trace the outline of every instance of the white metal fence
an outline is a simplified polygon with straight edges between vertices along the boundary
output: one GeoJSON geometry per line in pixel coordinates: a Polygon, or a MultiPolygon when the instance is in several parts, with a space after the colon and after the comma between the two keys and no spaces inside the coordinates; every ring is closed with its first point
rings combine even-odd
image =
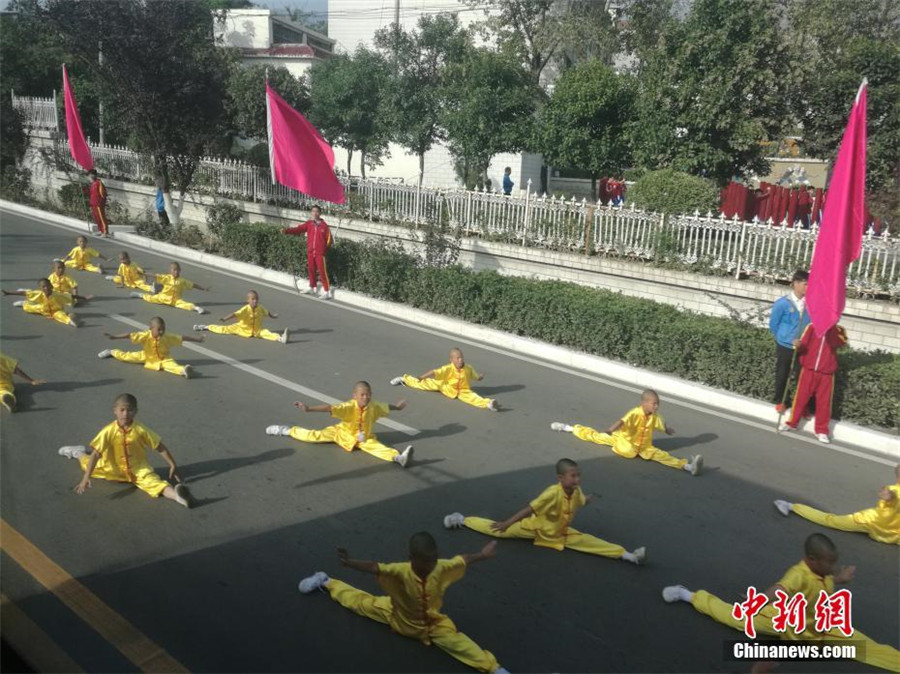
{"type": "MultiPolygon", "coordinates": [[[[707,214],[669,216],[640,210],[537,195],[528,188],[515,197],[484,191],[436,189],[398,183],[392,180],[341,178],[348,196],[345,206],[326,205],[326,212],[350,212],[359,217],[409,226],[443,224],[459,229],[466,235],[521,245],[685,266],[705,273],[736,276],[751,275],[769,279],[788,279],[796,268],[809,268],[818,230],[806,230],[765,222],[748,222],[707,214]]],[[[296,208],[309,208],[316,200],[270,181],[268,169],[233,160],[203,158],[196,170],[191,189],[198,193],[296,208]]],[[[864,238],[861,257],[849,269],[847,285],[862,293],[900,295],[900,237],[870,232],[864,238]]],[[[146,158],[123,147],[91,146],[97,169],[111,178],[153,184],[152,163],[146,158]]],[[[69,155],[67,142],[58,140],[56,156],[70,169],[77,169],[69,155]]]]}
{"type": "Polygon", "coordinates": [[[56,132],[59,128],[58,122],[55,90],[52,98],[22,97],[17,97],[14,92],[10,92],[13,107],[23,116],[23,123],[30,128],[56,132]]]}

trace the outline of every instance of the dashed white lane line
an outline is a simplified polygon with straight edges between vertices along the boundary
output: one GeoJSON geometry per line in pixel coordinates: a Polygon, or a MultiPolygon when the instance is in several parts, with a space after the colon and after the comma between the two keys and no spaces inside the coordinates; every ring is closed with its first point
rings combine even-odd
{"type": "MultiPolygon", "coordinates": [[[[315,390],[252,366],[246,364],[220,353],[194,343],[183,342],[182,346],[208,357],[219,361],[245,372],[290,390],[331,405],[338,404],[342,401],[315,390]]],[[[379,419],[378,423],[411,436],[419,435],[420,431],[414,428],[390,419],[379,419]]],[[[130,326],[140,329],[146,329],[146,324],[117,314],[110,314],[111,318],[130,326]]]]}

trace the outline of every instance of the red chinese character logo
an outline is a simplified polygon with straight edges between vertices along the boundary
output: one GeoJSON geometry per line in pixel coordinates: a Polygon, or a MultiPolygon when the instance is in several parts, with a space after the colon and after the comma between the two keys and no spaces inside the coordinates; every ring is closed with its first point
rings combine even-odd
{"type": "Polygon", "coordinates": [[[849,637],[854,633],[851,617],[851,591],[843,589],[833,593],[829,596],[825,591],[821,590],[815,605],[815,631],[825,633],[837,627],[844,636],[849,637]]]}
{"type": "Polygon", "coordinates": [[[768,603],[768,597],[764,594],[758,593],[753,586],[749,586],[747,590],[747,598],[745,602],[735,602],[732,611],[732,617],[736,620],[745,620],[744,631],[748,638],[756,638],[756,633],[752,618],[768,603]]]}
{"type": "Polygon", "coordinates": [[[772,606],[778,611],[772,622],[773,629],[778,632],[785,632],[788,627],[792,628],[794,633],[798,634],[804,631],[806,627],[806,615],[807,601],[803,593],[798,593],[789,599],[787,593],[780,589],[775,589],[776,599],[772,606]]]}

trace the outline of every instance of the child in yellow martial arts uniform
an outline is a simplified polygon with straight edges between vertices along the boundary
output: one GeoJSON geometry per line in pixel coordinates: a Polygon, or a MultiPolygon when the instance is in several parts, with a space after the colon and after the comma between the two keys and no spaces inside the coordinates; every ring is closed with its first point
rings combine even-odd
{"type": "Polygon", "coordinates": [[[185,310],[194,311],[200,314],[207,313],[205,309],[181,299],[184,290],[195,288],[202,291],[207,291],[211,288],[201,286],[181,277],[181,271],[179,263],[171,262],[169,274],[159,274],[155,276],[157,283],[162,284],[162,289],[156,294],[133,292],[129,294],[133,297],[140,298],[150,303],[166,305],[185,310]]]}
{"type": "Polygon", "coordinates": [[[106,280],[111,281],[121,288],[123,287],[132,288],[150,293],[153,293],[153,286],[146,282],[146,275],[143,269],[138,265],[131,261],[129,253],[122,251],[119,255],[119,266],[115,275],[105,276],[106,280]]]}
{"type": "Polygon", "coordinates": [[[450,351],[450,363],[441,367],[429,371],[418,378],[408,374],[392,379],[390,383],[395,386],[400,385],[419,390],[428,391],[439,391],[445,396],[452,399],[456,398],[463,402],[476,407],[498,411],[499,407],[495,400],[482,397],[471,390],[471,381],[480,381],[484,378],[470,364],[466,364],[462,351],[455,347],[450,351]]]}
{"type": "Polygon", "coordinates": [[[450,559],[439,559],[436,540],[427,532],[421,532],[412,536],[409,543],[409,562],[383,563],[351,559],[346,549],[338,548],[339,561],[344,566],[375,575],[386,596],[374,596],[331,577],[320,571],[300,582],[299,589],[305,595],[323,587],[335,601],[361,616],[387,624],[398,634],[415,639],[426,645],[435,645],[465,664],[479,671],[508,674],[498,663],[493,654],[482,649],[466,635],[458,631],[451,619],[441,612],[444,594],[450,585],[463,577],[469,565],[494,556],[496,541],[489,542],[479,553],[458,555],[450,559]]]}
{"type": "Polygon", "coordinates": [[[66,307],[71,305],[72,299],[70,295],[53,291],[52,285],[48,279],[41,279],[38,283],[39,290],[33,290],[1,291],[5,295],[17,295],[26,297],[26,299],[14,302],[14,306],[21,307],[25,312],[42,316],[72,327],[77,327],[74,317],[66,312],[66,307]]]}
{"type": "Polygon", "coordinates": [[[84,470],[83,478],[73,490],[80,495],[91,486],[91,478],[130,483],[154,498],[161,496],[172,500],[185,507],[190,508],[190,494],[178,477],[176,464],[170,452],[157,434],[134,419],[138,409],[136,397],[127,393],[117,396],[113,406],[115,420],[100,430],[90,444],[90,450],[84,446],[67,446],[59,448],[59,454],[71,459],[77,459],[84,470]],[[169,466],[169,480],[176,482],[174,487],[158,476],[147,460],[146,453],[148,449],[157,451],[169,466]]]}
{"type": "Polygon", "coordinates": [[[699,454],[692,457],[691,461],[674,457],[668,453],[652,445],[653,430],[660,430],[671,436],[675,430],[665,424],[663,417],[657,413],[659,406],[659,396],[655,391],[648,389],[642,392],[641,404],[628,412],[604,433],[587,426],[579,425],[572,426],[561,422],[553,422],[550,427],[556,431],[572,433],[581,440],[610,446],[616,454],[625,458],[634,458],[638,456],[642,459],[656,461],[666,466],[687,471],[694,475],[700,474],[704,458],[699,454]]]}
{"type": "Polygon", "coordinates": [[[149,323],[148,330],[115,335],[104,333],[109,339],[130,339],[132,343],[141,345],[142,349],[138,351],[124,351],[117,349],[106,349],[97,354],[99,358],[114,358],[120,361],[130,363],[142,363],[146,369],[158,371],[162,370],[173,374],[190,378],[193,372],[190,365],[181,366],[170,355],[171,347],[181,345],[183,341],[187,341],[200,343],[204,341],[203,337],[184,336],[166,333],[166,323],[161,317],[153,317],[149,323]]]}
{"type": "Polygon", "coordinates": [[[209,325],[194,325],[193,330],[198,331],[208,331],[220,334],[235,335],[246,338],[256,337],[272,341],[278,341],[283,344],[287,343],[289,332],[286,328],[280,335],[267,329],[263,328],[263,321],[267,316],[277,320],[279,315],[271,312],[259,305],[259,296],[256,290],[250,290],[247,295],[247,304],[240,309],[221,318],[222,323],[237,317],[238,322],[227,326],[209,325]]]}
{"type": "Polygon", "coordinates": [[[405,468],[413,454],[413,445],[408,445],[402,453],[381,443],[373,433],[372,428],[377,419],[387,416],[389,412],[403,410],[406,406],[405,399],[393,404],[372,400],[372,393],[370,383],[361,380],[354,385],[353,399],[333,406],[328,404],[310,406],[298,401],[293,404],[299,409],[308,412],[325,412],[340,420],[339,423],[320,430],[309,430],[298,426],[272,425],[266,428],[266,435],[289,436],[301,442],[318,443],[335,443],[347,452],[357,448],[382,460],[394,462],[405,468]]]}
{"type": "Polygon", "coordinates": [[[556,463],[557,483],[547,488],[526,507],[506,520],[495,521],[479,517],[465,517],[460,513],[453,513],[444,517],[444,526],[449,529],[465,526],[480,533],[501,538],[517,538],[532,539],[535,545],[561,551],[566,548],[586,553],[624,560],[636,564],[642,564],[646,555],[646,550],[643,546],[629,553],[620,545],[612,544],[591,535],[579,532],[570,526],[578,510],[593,499],[594,495],[584,496],[580,486],[580,470],[576,462],[565,457],[556,463]]]}
{"type": "Polygon", "coordinates": [[[94,258],[99,258],[109,262],[109,259],[104,257],[97,250],[87,246],[87,239],[83,236],[78,236],[76,242],[76,246],[70,250],[68,254],[61,260],[67,267],[83,271],[101,274],[103,273],[102,268],[92,262],[94,258]]]}
{"type": "MultiPolygon", "coordinates": [[[[78,284],[72,277],[66,274],[66,268],[63,262],[59,260],[55,260],[52,264],[52,270],[48,277],[52,287],[55,292],[68,296],[70,304],[74,306],[80,301],[88,301],[94,297],[93,295],[83,296],[77,293],[78,284]]],[[[19,292],[26,292],[31,289],[26,288],[19,288],[19,292]]]]}
{"type": "Polygon", "coordinates": [[[774,504],[781,513],[786,516],[793,512],[817,524],[839,530],[853,532],[864,532],[873,540],[884,543],[900,545],[900,464],[894,468],[897,480],[895,484],[884,486],[878,493],[879,501],[875,508],[871,508],[846,515],[836,515],[818,510],[802,504],[795,504],[782,500],[775,500],[774,504]]]}
{"type": "Polygon", "coordinates": [[[13,375],[17,375],[22,378],[28,380],[31,385],[36,386],[47,382],[45,380],[35,379],[24,372],[19,366],[17,360],[0,352],[0,406],[11,412],[15,410],[17,400],[15,396],[13,379],[13,375]]]}
{"type": "MultiPolygon", "coordinates": [[[[895,648],[875,642],[857,630],[849,638],[836,628],[824,634],[815,631],[816,615],[816,605],[820,592],[833,593],[835,584],[848,583],[853,578],[855,567],[842,567],[838,572],[834,573],[838,555],[837,548],[831,540],[822,534],[812,534],[806,540],[804,546],[804,558],[788,570],[778,582],[764,592],[769,601],[752,620],[757,634],[792,641],[808,641],[815,640],[844,641],[858,644],[857,659],[869,665],[900,673],[900,652],[895,648]],[[784,632],[774,630],[772,620],[777,614],[774,604],[777,588],[791,597],[800,592],[806,599],[806,630],[797,633],[789,624],[784,632]]],[[[665,601],[670,603],[680,601],[690,602],[696,610],[727,626],[743,632],[746,621],[733,618],[733,603],[726,602],[704,590],[693,592],[680,585],[664,587],[662,594],[665,601]]]]}

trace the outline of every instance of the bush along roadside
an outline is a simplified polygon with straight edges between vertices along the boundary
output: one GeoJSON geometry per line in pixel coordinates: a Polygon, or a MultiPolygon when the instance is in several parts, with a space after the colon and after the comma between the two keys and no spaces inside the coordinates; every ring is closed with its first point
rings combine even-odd
{"type": "MultiPolygon", "coordinates": [[[[397,243],[341,240],[337,241],[329,256],[329,269],[339,287],[573,349],[763,400],[769,400],[774,383],[775,344],[766,330],[724,318],[705,316],[646,300],[568,283],[502,276],[494,271],[473,272],[460,266],[429,267],[397,243]]],[[[834,417],[888,429],[900,430],[900,356],[888,353],[842,350],[833,404],[834,417]]],[[[223,225],[220,252],[229,258],[295,274],[305,259],[305,238],[281,236],[279,228],[265,223],[231,223],[223,225]]]]}

